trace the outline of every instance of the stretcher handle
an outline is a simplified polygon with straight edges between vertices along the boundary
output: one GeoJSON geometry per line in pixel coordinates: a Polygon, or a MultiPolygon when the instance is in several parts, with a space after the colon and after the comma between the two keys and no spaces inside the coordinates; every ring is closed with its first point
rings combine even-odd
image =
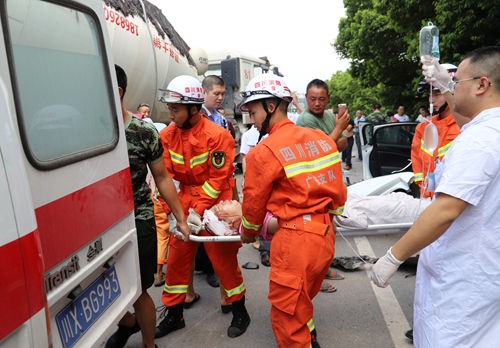
{"type": "Polygon", "coordinates": [[[241,239],[240,235],[222,236],[200,236],[191,234],[188,238],[192,241],[199,242],[234,242],[241,241],[241,239]]]}
{"type": "MultiPolygon", "coordinates": [[[[222,236],[218,235],[212,236],[199,236],[194,234],[190,234],[189,239],[190,241],[201,242],[232,242],[241,241],[241,239],[240,235],[236,235],[222,236]]],[[[190,227],[192,231],[194,229],[192,224],[188,223],[188,227],[190,227]]]]}

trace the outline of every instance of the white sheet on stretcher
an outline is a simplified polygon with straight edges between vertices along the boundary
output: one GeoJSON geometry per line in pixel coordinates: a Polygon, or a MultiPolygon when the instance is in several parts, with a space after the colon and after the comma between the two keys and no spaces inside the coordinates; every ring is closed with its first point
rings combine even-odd
{"type": "Polygon", "coordinates": [[[409,228],[422,211],[430,204],[431,199],[418,199],[400,191],[381,196],[370,196],[358,197],[349,193],[342,216],[337,216],[333,219],[340,231],[359,230],[375,230],[400,229],[409,228]]]}

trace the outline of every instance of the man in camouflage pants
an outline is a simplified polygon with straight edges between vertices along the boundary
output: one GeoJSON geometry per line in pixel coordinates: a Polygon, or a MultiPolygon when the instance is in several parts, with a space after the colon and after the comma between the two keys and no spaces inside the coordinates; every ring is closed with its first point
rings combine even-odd
{"type": "Polygon", "coordinates": [[[128,311],[118,324],[118,329],[107,341],[106,348],[123,347],[128,339],[132,334],[141,330],[142,336],[142,347],[154,348],[154,332],[156,324],[156,314],[154,302],[146,290],[153,285],[157,264],[157,241],[153,205],[150,195],[150,189],[146,182],[147,168],[149,167],[159,191],[171,209],[177,221],[177,229],[185,235],[189,236],[189,229],[173,182],[166,169],[163,159],[163,149],[158,132],[154,126],[130,114],[123,105],[123,98],[127,85],[127,76],[121,67],[115,66],[122,108],[132,181],[132,188],[134,196],[135,220],[137,232],[142,293],[134,303],[135,316],[128,311]]]}

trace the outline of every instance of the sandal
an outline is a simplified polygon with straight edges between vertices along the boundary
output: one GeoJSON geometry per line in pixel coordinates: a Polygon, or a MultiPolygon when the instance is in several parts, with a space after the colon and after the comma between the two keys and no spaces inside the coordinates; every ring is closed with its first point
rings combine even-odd
{"type": "Polygon", "coordinates": [[[156,275],[155,273],[154,278],[154,286],[157,287],[163,286],[165,282],[165,273],[161,273],[161,275],[159,278],[157,273],[156,275]]]}
{"type": "Polygon", "coordinates": [[[338,273],[329,270],[325,276],[325,279],[332,280],[341,280],[345,279],[345,277],[338,273]]]}
{"type": "Polygon", "coordinates": [[[328,282],[323,282],[321,286],[320,291],[326,293],[332,293],[337,291],[337,288],[331,284],[327,283],[328,282]]]}
{"type": "Polygon", "coordinates": [[[222,313],[226,314],[232,312],[232,304],[227,304],[225,305],[221,304],[221,309],[222,313]]]}
{"type": "Polygon", "coordinates": [[[188,302],[184,302],[184,306],[183,304],[184,309],[188,309],[195,303],[200,300],[200,295],[196,293],[194,299],[192,301],[188,302]]]}

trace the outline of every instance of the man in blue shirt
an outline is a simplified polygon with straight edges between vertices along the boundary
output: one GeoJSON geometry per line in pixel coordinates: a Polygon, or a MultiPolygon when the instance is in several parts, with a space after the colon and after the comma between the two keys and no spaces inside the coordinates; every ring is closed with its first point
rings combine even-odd
{"type": "Polygon", "coordinates": [[[221,106],[225,96],[225,85],[223,80],[218,76],[214,75],[210,75],[205,77],[202,83],[204,93],[204,97],[205,101],[202,107],[205,112],[207,116],[211,121],[228,130],[228,123],[226,119],[219,113],[218,108],[221,106]]]}

